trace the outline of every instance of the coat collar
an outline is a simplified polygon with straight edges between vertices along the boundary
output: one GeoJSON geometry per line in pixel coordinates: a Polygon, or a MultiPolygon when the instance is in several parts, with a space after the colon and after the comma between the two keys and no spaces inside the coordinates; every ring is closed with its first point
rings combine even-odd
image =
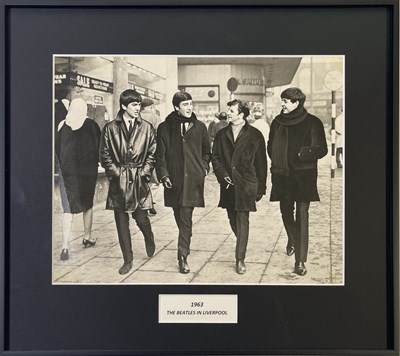
{"type": "Polygon", "coordinates": [[[250,125],[249,124],[247,120],[245,118],[245,123],[241,130],[240,131],[236,140],[234,142],[232,130],[231,128],[232,124],[229,124],[229,126],[227,126],[226,135],[233,145],[235,145],[242,136],[247,130],[250,125]]]}
{"type": "MultiPolygon", "coordinates": [[[[129,138],[129,134],[125,124],[124,123],[123,114],[121,110],[120,110],[117,115],[115,119],[116,122],[122,131],[126,139],[128,139],[129,138]]],[[[135,126],[137,129],[134,134],[135,134],[137,130],[139,130],[143,120],[139,114],[137,118],[135,120],[135,126]]]]}
{"type": "MultiPolygon", "coordinates": [[[[123,122],[124,121],[123,118],[123,114],[120,109],[117,115],[115,120],[119,122],[123,122]]],[[[141,124],[143,119],[142,120],[140,113],[137,118],[135,120],[139,125],[141,124]]]]}

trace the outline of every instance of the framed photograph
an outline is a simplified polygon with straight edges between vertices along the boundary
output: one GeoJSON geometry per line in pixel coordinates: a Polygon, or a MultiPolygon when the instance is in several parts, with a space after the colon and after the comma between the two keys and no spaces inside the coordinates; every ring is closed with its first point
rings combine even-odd
{"type": "Polygon", "coordinates": [[[399,285],[398,180],[399,134],[398,1],[306,2],[227,2],[55,1],[2,1],[2,17],[5,23],[2,99],[3,164],[5,175],[2,180],[4,236],[1,253],[4,258],[2,292],[3,313],[2,352],[92,355],[147,354],[371,354],[398,355],[398,289],[399,285]]]}

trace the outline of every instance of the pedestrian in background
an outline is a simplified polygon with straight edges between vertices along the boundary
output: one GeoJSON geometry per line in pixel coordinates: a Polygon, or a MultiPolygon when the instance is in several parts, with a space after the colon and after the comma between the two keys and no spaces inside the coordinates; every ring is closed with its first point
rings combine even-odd
{"type": "Polygon", "coordinates": [[[87,103],[81,98],[76,98],[71,101],[66,118],[59,123],[55,140],[56,146],[56,154],[59,163],[61,178],[60,183],[62,207],[64,212],[63,217],[63,236],[62,249],[60,257],[61,260],[68,260],[69,256],[68,245],[70,237],[72,224],[74,216],[79,213],[83,213],[84,232],[83,243],[84,247],[91,247],[95,245],[96,241],[91,234],[93,215],[93,202],[98,172],[98,157],[100,134],[100,129],[96,122],[87,117],[87,103]]]}
{"type": "Polygon", "coordinates": [[[68,85],[60,87],[56,86],[55,93],[56,99],[57,101],[54,106],[55,110],[54,112],[55,116],[55,130],[57,130],[59,125],[61,121],[65,120],[70,104],[72,100],[78,98],[82,98],[82,92],[83,92],[82,88],[73,84],[68,85]]]}
{"type": "MultiPolygon", "coordinates": [[[[155,113],[154,102],[151,98],[143,98],[141,105],[141,117],[152,125],[156,133],[158,126],[161,121],[160,116],[155,113]]],[[[155,201],[158,196],[159,188],[160,187],[159,182],[157,178],[155,170],[153,170],[152,176],[150,182],[151,193],[152,193],[153,204],[156,204],[155,201]]],[[[156,215],[157,212],[154,207],[148,210],[150,215],[156,215]]]]}
{"type": "Polygon", "coordinates": [[[281,95],[281,113],[272,121],[268,144],[268,153],[271,159],[272,185],[270,201],[280,201],[280,209],[284,226],[288,237],[286,249],[287,255],[295,254],[295,273],[302,276],[308,272],[304,264],[307,260],[309,240],[309,211],[310,201],[320,201],[317,188],[317,166],[318,160],[325,156],[328,152],[323,124],[319,118],[308,113],[304,106],[306,97],[300,89],[292,87],[283,91],[281,95]],[[296,211],[294,216],[295,204],[296,211]]]}
{"type": "Polygon", "coordinates": [[[227,114],[229,125],[218,132],[214,140],[212,159],[214,172],[220,185],[220,200],[218,206],[227,209],[227,214],[232,230],[237,238],[235,254],[236,262],[236,270],[239,275],[246,272],[245,260],[249,234],[249,211],[256,211],[256,204],[266,192],[267,162],[265,141],[260,131],[250,126],[246,119],[249,114],[249,107],[238,99],[228,102],[229,109],[227,114]]]}
{"type": "Polygon", "coordinates": [[[252,124],[252,126],[259,130],[262,134],[264,138],[265,142],[265,144],[266,146],[269,138],[270,127],[264,118],[263,117],[262,112],[258,111],[257,111],[253,113],[253,116],[255,120],[252,124]]]}
{"type": "Polygon", "coordinates": [[[144,237],[146,252],[149,257],[153,257],[155,250],[154,237],[148,215],[147,210],[153,208],[153,204],[149,184],[155,162],[156,141],[154,127],[149,123],[141,118],[140,113],[142,98],[140,94],[134,90],[128,89],[121,93],[119,101],[120,109],[115,120],[107,123],[103,129],[101,138],[100,153],[101,164],[105,168],[106,174],[110,181],[106,209],[113,210],[117,229],[119,242],[123,256],[124,263],[119,270],[120,275],[126,274],[131,270],[133,258],[131,236],[129,228],[129,214],[131,214],[144,237]]]}
{"type": "Polygon", "coordinates": [[[343,116],[343,111],[342,109],[340,113],[338,116],[335,120],[336,141],[336,156],[337,168],[343,168],[343,116]]]}
{"type": "MultiPolygon", "coordinates": [[[[54,107],[54,136],[57,141],[57,133],[60,123],[65,120],[67,115],[70,104],[73,99],[80,98],[82,97],[82,88],[74,84],[70,84],[66,85],[59,85],[55,86],[55,97],[56,101],[54,107]]],[[[65,186],[60,169],[60,165],[57,154],[55,154],[54,165],[54,171],[57,183],[60,189],[61,202],[67,201],[65,186]]],[[[85,116],[86,119],[86,113],[85,116]]]]}
{"type": "Polygon", "coordinates": [[[164,186],[164,196],[165,206],[173,208],[175,220],[179,230],[177,255],[180,273],[189,273],[190,269],[187,260],[189,254],[192,234],[192,215],[195,207],[204,207],[204,186],[205,176],[209,173],[210,150],[209,141],[205,124],[198,120],[193,112],[193,103],[191,95],[187,92],[179,91],[173,97],[172,102],[174,109],[158,127],[157,138],[157,149],[156,154],[157,164],[156,168],[158,177],[164,186]]]}
{"type": "Polygon", "coordinates": [[[160,116],[155,113],[154,102],[152,99],[148,98],[143,98],[142,102],[141,103],[141,110],[140,114],[142,118],[150,123],[153,127],[155,131],[156,131],[161,121],[160,116]]]}
{"type": "Polygon", "coordinates": [[[212,137],[212,132],[214,127],[219,121],[219,117],[220,113],[216,112],[214,116],[212,121],[208,124],[207,131],[210,142],[210,146],[211,148],[212,144],[213,139],[215,136],[212,137]]]}
{"type": "Polygon", "coordinates": [[[211,147],[218,132],[220,130],[225,127],[229,125],[227,121],[227,116],[226,112],[221,112],[220,114],[219,112],[218,119],[219,121],[214,125],[211,131],[210,137],[211,147]]]}

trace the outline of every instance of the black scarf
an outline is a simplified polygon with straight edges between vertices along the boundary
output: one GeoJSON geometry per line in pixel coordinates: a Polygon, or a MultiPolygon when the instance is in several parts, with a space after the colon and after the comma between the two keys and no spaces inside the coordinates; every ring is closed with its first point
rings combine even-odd
{"type": "Polygon", "coordinates": [[[288,126],[296,125],[301,122],[306,118],[308,114],[306,109],[302,106],[297,108],[291,112],[287,114],[281,112],[275,119],[280,125],[279,126],[273,139],[272,147],[271,168],[271,172],[274,174],[289,176],[288,154],[288,126]]]}
{"type": "Polygon", "coordinates": [[[183,138],[181,132],[182,124],[187,123],[194,123],[197,119],[193,112],[190,118],[186,118],[180,115],[175,111],[170,113],[167,117],[165,121],[170,125],[170,140],[171,144],[170,149],[170,159],[168,167],[172,185],[174,190],[181,192],[183,184],[184,168],[184,163],[183,146],[182,142],[183,138]]]}

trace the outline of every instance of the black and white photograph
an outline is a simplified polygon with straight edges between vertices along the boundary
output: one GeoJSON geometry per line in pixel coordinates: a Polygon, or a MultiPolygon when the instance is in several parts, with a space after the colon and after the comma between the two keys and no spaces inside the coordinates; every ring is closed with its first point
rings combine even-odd
{"type": "Polygon", "coordinates": [[[53,158],[52,284],[224,284],[345,286],[344,260],[345,242],[344,226],[345,124],[344,55],[249,56],[112,55],[53,54],[53,148],[53,158]]]}
{"type": "Polygon", "coordinates": [[[3,151],[3,246],[0,250],[2,262],[0,354],[97,355],[306,355],[399,355],[399,0],[274,1],[208,0],[4,0],[0,8],[4,24],[1,96],[3,151]]]}

